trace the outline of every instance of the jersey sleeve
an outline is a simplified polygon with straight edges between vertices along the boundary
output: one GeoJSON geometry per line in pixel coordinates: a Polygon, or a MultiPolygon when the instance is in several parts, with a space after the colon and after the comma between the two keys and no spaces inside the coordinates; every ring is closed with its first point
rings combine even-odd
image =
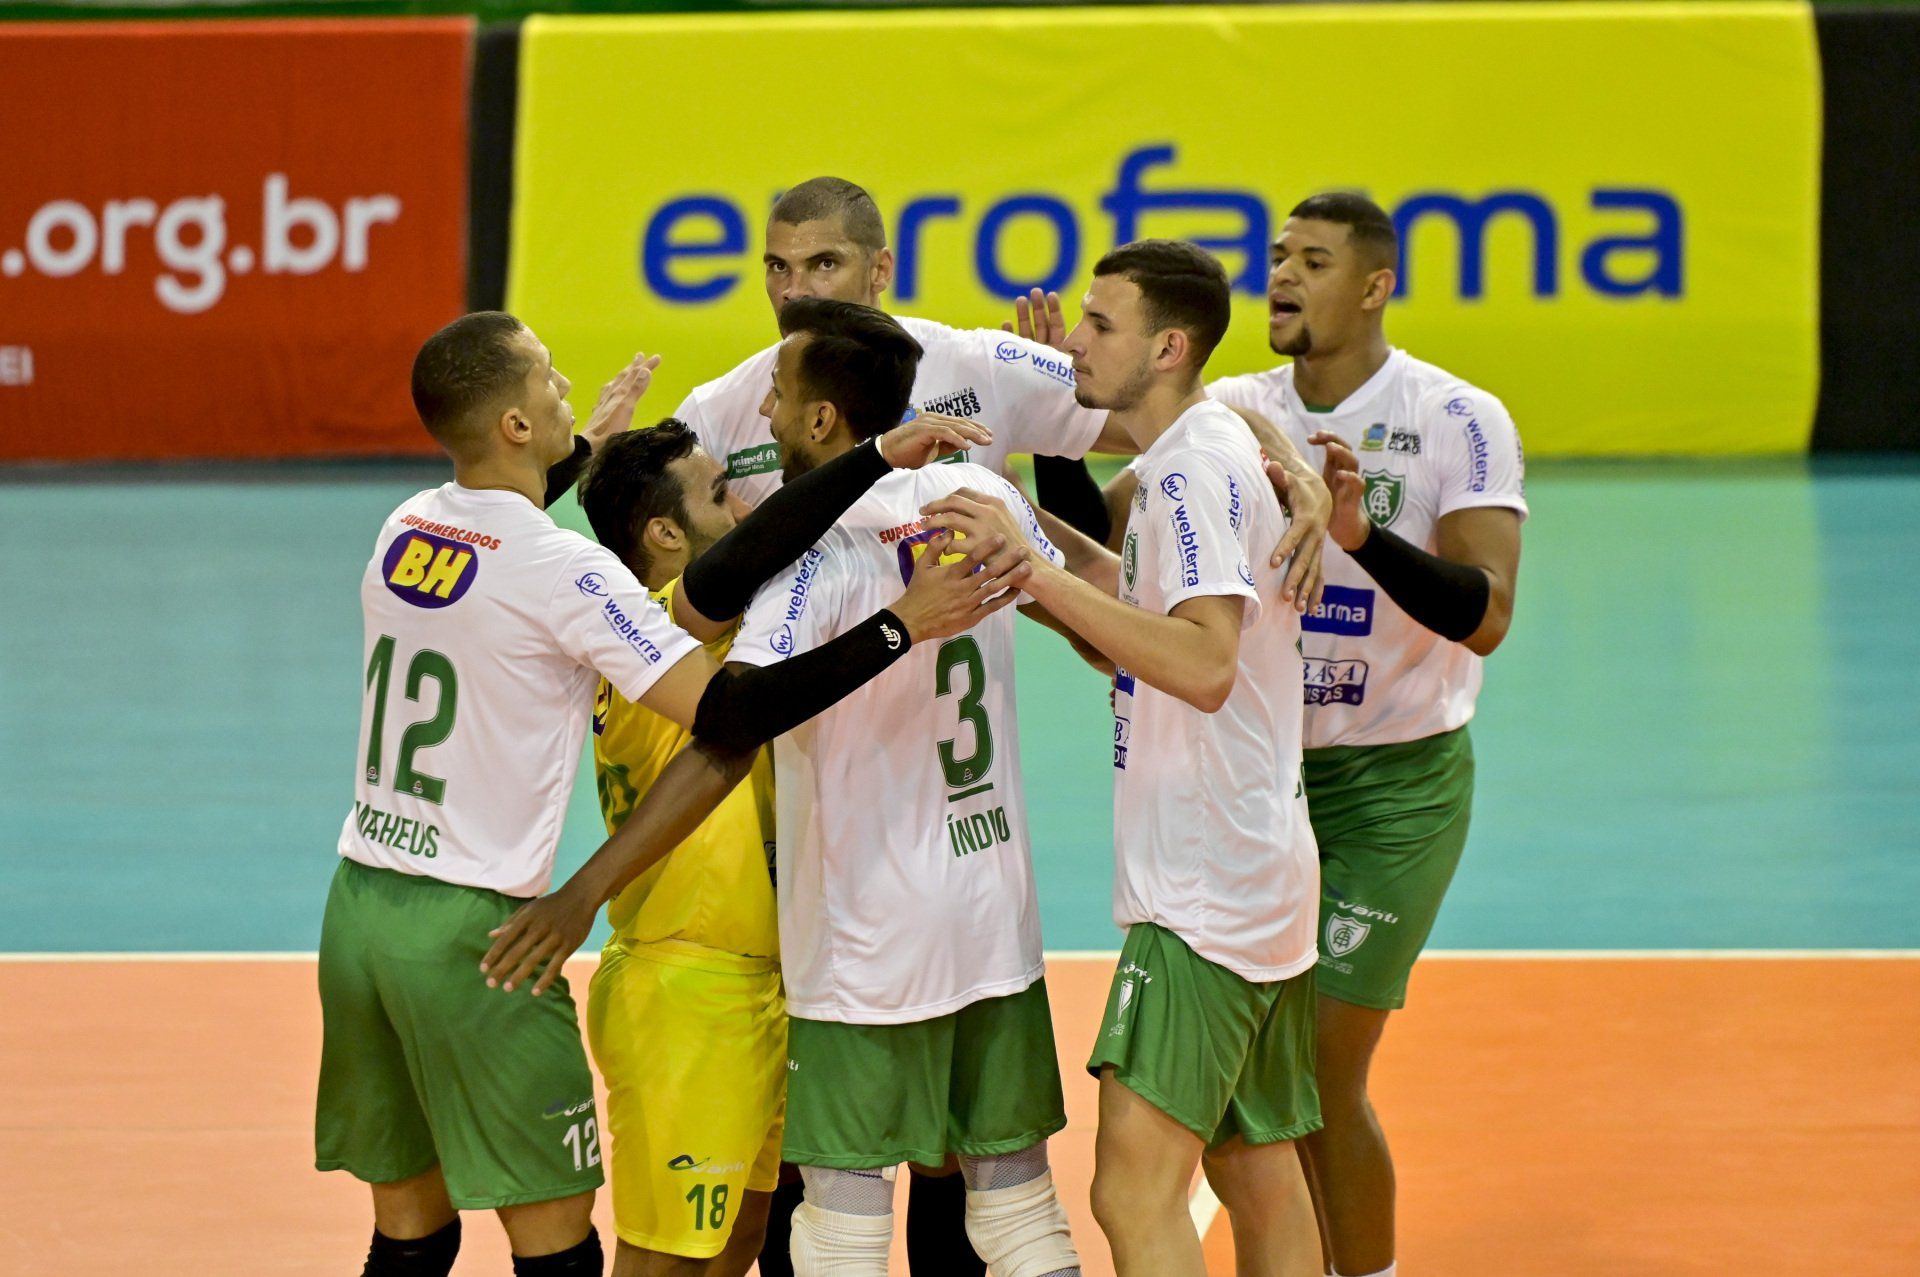
{"type": "Polygon", "coordinates": [[[677,625],[624,565],[605,548],[590,544],[569,561],[549,600],[545,617],[558,647],[577,662],[598,672],[630,702],[638,703],[665,672],[702,645],[677,625]]]}
{"type": "Polygon", "coordinates": [[[1160,521],[1156,560],[1149,568],[1157,573],[1166,611],[1193,597],[1232,596],[1247,599],[1241,628],[1250,627],[1259,617],[1261,605],[1246,544],[1250,516],[1249,495],[1240,479],[1219,459],[1198,451],[1181,456],[1178,469],[1163,474],[1148,497],[1147,517],[1160,521]]]}
{"type": "Polygon", "coordinates": [[[1083,458],[1101,434],[1107,411],[1084,408],[1075,400],[1072,368],[1069,356],[1037,342],[1000,331],[982,329],[970,334],[980,345],[988,370],[989,400],[981,417],[1007,452],[1083,458]]]}
{"type": "Polygon", "coordinates": [[[999,496],[1018,522],[1034,552],[1044,556],[1057,566],[1065,567],[1065,556],[1047,537],[1031,505],[1020,490],[1002,476],[992,474],[992,484],[989,489],[999,496]]]}
{"type": "Polygon", "coordinates": [[[808,651],[835,636],[830,631],[836,614],[832,599],[835,575],[829,537],[806,552],[789,567],[762,585],[745,611],[727,659],[761,667],[772,665],[798,652],[808,651]]]}
{"type": "Polygon", "coordinates": [[[1436,518],[1461,509],[1484,507],[1508,508],[1517,511],[1523,520],[1529,511],[1524,497],[1524,459],[1518,431],[1504,405],[1496,398],[1472,388],[1455,388],[1434,401],[1426,416],[1425,434],[1436,443],[1439,483],[1436,518]]]}

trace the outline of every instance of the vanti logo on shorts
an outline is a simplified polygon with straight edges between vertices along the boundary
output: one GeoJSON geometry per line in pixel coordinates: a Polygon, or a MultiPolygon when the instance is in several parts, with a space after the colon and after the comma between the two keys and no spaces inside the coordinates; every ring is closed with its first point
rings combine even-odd
{"type": "Polygon", "coordinates": [[[1332,956],[1341,957],[1355,950],[1363,944],[1372,929],[1371,924],[1337,915],[1330,915],[1326,924],[1325,934],[1328,951],[1332,956]]]}
{"type": "Polygon", "coordinates": [[[718,1164],[713,1164],[710,1158],[696,1160],[691,1154],[681,1153],[667,1162],[667,1169],[676,1172],[690,1172],[711,1175],[723,1175],[740,1173],[746,1171],[746,1164],[740,1161],[718,1164]]]}
{"type": "Polygon", "coordinates": [[[543,1110],[542,1117],[547,1120],[572,1117],[593,1111],[593,1097],[587,1099],[575,1102],[562,1099],[554,1101],[543,1110]]]}
{"type": "Polygon", "coordinates": [[[1303,631],[1356,637],[1370,635],[1375,605],[1375,590],[1326,585],[1321,602],[1300,622],[1303,631]]]}
{"type": "Polygon", "coordinates": [[[397,597],[416,607],[435,609],[446,607],[458,601],[468,590],[477,576],[477,562],[473,550],[441,536],[420,531],[412,531],[397,538],[390,547],[383,561],[382,575],[387,588],[397,597]]]}

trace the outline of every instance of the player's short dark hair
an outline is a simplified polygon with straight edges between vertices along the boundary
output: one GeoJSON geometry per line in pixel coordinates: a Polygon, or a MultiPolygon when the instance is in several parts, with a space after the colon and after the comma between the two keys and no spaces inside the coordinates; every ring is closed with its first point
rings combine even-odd
{"type": "Polygon", "coordinates": [[[1393,268],[1398,262],[1398,235],[1392,218],[1384,209],[1363,194],[1351,191],[1330,191],[1313,195],[1295,205],[1288,215],[1293,218],[1316,220],[1347,226],[1351,243],[1374,258],[1378,268],[1393,268]]]}
{"type": "Polygon", "coordinates": [[[799,381],[810,398],[831,402],[846,420],[856,439],[865,440],[900,423],[908,409],[922,347],[894,318],[875,308],[851,302],[810,297],[793,298],[780,310],[778,318],[783,337],[804,332],[810,339],[801,351],[798,367],[799,381]]]}
{"type": "Polygon", "coordinates": [[[1186,333],[1195,355],[1194,368],[1198,372],[1226,332],[1230,318],[1231,296],[1227,274],[1217,259],[1190,242],[1148,238],[1123,245],[1108,252],[1094,267],[1094,276],[1124,275],[1142,291],[1149,331],[1177,328],[1186,333]]]}
{"type": "Polygon", "coordinates": [[[521,386],[531,366],[531,358],[513,339],[526,328],[516,317],[501,311],[478,311],[461,316],[429,337],[416,355],[411,371],[411,394],[418,415],[430,434],[450,449],[470,441],[477,414],[521,386]]]}
{"type": "Polygon", "coordinates": [[[684,529],[689,521],[684,487],[668,467],[693,452],[697,439],[688,423],[670,416],[651,427],[614,434],[599,448],[578,487],[578,498],[598,541],[644,579],[653,565],[642,534],[647,523],[654,518],[671,518],[684,529]]]}
{"type": "Polygon", "coordinates": [[[887,246],[884,222],[874,201],[861,186],[841,178],[824,176],[807,180],[787,190],[774,202],[769,221],[795,226],[814,220],[837,220],[850,240],[872,253],[887,246]]]}

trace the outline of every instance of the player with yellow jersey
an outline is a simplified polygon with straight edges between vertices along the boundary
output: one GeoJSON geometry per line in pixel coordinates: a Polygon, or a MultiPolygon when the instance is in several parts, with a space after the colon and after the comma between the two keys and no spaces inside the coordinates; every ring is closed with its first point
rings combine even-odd
{"type": "MultiPolygon", "coordinates": [[[[779,1168],[785,1080],[786,1024],[779,965],[777,916],[770,861],[774,827],[771,759],[762,751],[750,774],[675,852],[633,880],[607,907],[612,932],[590,985],[587,1016],[589,1042],[608,1087],[607,1126],[612,1137],[615,1229],[622,1243],[650,1254],[635,1257],[639,1273],[684,1271],[684,1260],[713,1260],[704,1272],[743,1274],[756,1258],[779,1168]]],[[[615,439],[582,486],[580,498],[599,540],[630,566],[663,608],[669,606],[685,566],[732,528],[745,509],[728,495],[724,469],[698,447],[686,425],[673,420],[615,439]]],[[[688,730],[628,700],[603,680],[594,705],[594,751],[600,803],[609,831],[617,830],[689,736],[688,730]]],[[[706,645],[713,658],[724,662],[738,623],[706,645]]]]}

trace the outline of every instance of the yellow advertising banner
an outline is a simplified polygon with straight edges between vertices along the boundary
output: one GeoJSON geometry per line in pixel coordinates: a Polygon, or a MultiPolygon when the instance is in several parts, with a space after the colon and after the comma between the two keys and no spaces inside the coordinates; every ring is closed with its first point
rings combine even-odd
{"type": "Polygon", "coordinates": [[[1362,189],[1392,213],[1403,237],[1399,292],[1387,313],[1390,340],[1504,398],[1534,455],[1797,452],[1807,447],[1817,385],[1819,87],[1812,15],[1803,3],[1587,4],[1503,3],[531,18],[524,32],[508,303],[555,349],[581,401],[636,348],[666,355],[646,412],[664,416],[691,389],[777,338],[760,259],[766,210],[786,186],[826,173],[858,181],[877,199],[899,262],[890,308],[961,326],[998,326],[1027,287],[1058,288],[1073,319],[1093,261],[1114,244],[1150,235],[1193,239],[1218,253],[1235,285],[1234,325],[1209,366],[1214,376],[1269,367],[1264,304],[1266,249],[1295,201],[1327,188],[1362,189]]]}

